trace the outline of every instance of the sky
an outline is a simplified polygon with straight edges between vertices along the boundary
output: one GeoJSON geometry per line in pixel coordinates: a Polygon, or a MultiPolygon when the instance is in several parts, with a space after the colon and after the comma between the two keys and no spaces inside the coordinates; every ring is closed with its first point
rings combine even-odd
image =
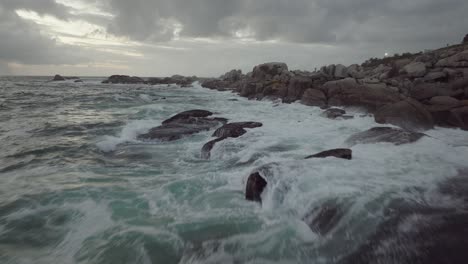
{"type": "Polygon", "coordinates": [[[382,57],[386,54],[421,51],[459,43],[468,32],[468,1],[462,0],[132,0],[0,0],[0,75],[52,75],[107,76],[113,74],[124,74],[142,76],[169,76],[175,74],[205,76],[217,76],[231,69],[241,69],[247,73],[257,64],[275,61],[288,63],[290,69],[312,70],[324,65],[361,63],[371,57],[382,57]]]}

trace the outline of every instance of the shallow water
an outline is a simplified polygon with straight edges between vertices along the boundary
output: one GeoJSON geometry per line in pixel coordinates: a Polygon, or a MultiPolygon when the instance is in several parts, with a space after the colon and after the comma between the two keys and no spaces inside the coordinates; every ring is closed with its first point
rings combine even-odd
{"type": "Polygon", "coordinates": [[[331,120],[321,117],[319,108],[265,101],[250,101],[228,92],[217,92],[199,87],[181,88],[173,86],[121,85],[102,85],[99,78],[84,78],[84,83],[63,82],[51,83],[45,78],[17,77],[1,77],[0,82],[0,210],[0,263],[306,263],[333,263],[356,249],[385,218],[383,210],[395,197],[427,204],[451,204],[455,201],[434,191],[439,183],[454,176],[467,165],[468,149],[468,133],[460,130],[437,128],[427,132],[428,136],[413,144],[397,146],[386,143],[353,146],[353,161],[330,158],[302,160],[306,156],[332,148],[347,147],[344,142],[350,135],[376,126],[372,117],[356,115],[352,120],[331,120]],[[234,121],[255,121],[264,123],[263,127],[249,130],[245,135],[218,143],[213,150],[210,161],[200,159],[201,146],[210,140],[212,130],[172,142],[140,142],[135,137],[176,113],[191,109],[206,109],[234,121]],[[313,208],[331,200],[346,207],[345,215],[328,235],[321,236],[313,232],[301,219],[313,208]],[[244,200],[245,181],[251,172],[265,164],[268,169],[268,186],[261,205],[244,200]]]}

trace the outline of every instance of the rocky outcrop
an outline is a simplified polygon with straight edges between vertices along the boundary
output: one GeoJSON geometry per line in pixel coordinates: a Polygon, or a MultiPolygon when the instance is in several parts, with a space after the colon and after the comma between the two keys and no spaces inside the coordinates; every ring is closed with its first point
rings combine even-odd
{"type": "Polygon", "coordinates": [[[202,85],[209,88],[223,90],[229,89],[235,91],[240,95],[252,99],[279,99],[287,103],[298,101],[305,105],[323,107],[335,106],[339,107],[346,106],[363,108],[376,116],[379,123],[388,123],[408,128],[416,127],[422,130],[432,128],[434,123],[431,119],[438,125],[456,124],[465,129],[459,113],[464,111],[454,109],[462,107],[462,105],[442,111],[436,109],[435,105],[449,106],[445,104],[434,104],[434,97],[448,96],[460,101],[468,100],[468,43],[430,51],[422,52],[414,54],[406,53],[380,59],[374,58],[367,61],[361,65],[354,64],[348,67],[340,64],[325,66],[313,72],[297,70],[290,71],[286,64],[277,62],[267,63],[255,66],[253,71],[244,75],[238,70],[232,70],[219,78],[207,80],[202,85]]]}
{"type": "Polygon", "coordinates": [[[406,144],[414,142],[422,138],[426,134],[415,132],[413,132],[397,128],[387,127],[375,127],[366,131],[355,134],[350,137],[346,140],[346,143],[352,146],[358,144],[365,144],[385,142],[388,143],[392,143],[396,145],[406,144]]]}
{"type": "Polygon", "coordinates": [[[143,78],[132,76],[134,77],[132,77],[125,75],[112,75],[107,79],[102,82],[102,83],[107,84],[142,84],[146,82],[142,79],[143,78]]]}
{"type": "Polygon", "coordinates": [[[138,136],[138,139],[143,140],[152,140],[171,141],[181,139],[182,137],[212,129],[226,123],[228,120],[221,118],[209,118],[212,114],[211,112],[203,110],[190,110],[178,114],[162,122],[162,125],[151,129],[146,133],[138,136]]]}
{"type": "Polygon", "coordinates": [[[262,203],[261,195],[267,185],[267,181],[261,176],[259,172],[254,172],[256,173],[253,173],[249,176],[246,184],[245,197],[246,200],[258,202],[262,203]]]}
{"type": "Polygon", "coordinates": [[[187,87],[191,86],[193,82],[197,81],[199,79],[195,76],[189,77],[178,75],[174,75],[170,77],[156,78],[149,78],[146,82],[147,84],[156,85],[166,85],[173,84],[178,85],[182,87],[187,87]]]}
{"type": "Polygon", "coordinates": [[[306,157],[305,159],[318,158],[322,158],[333,157],[338,158],[351,160],[352,158],[352,150],[350,149],[334,149],[325,151],[306,157]]]}
{"type": "Polygon", "coordinates": [[[425,130],[433,128],[434,122],[430,112],[425,109],[421,103],[411,99],[407,99],[402,101],[384,106],[377,111],[374,116],[377,123],[384,124],[393,124],[408,130],[425,130]]]}
{"type": "Polygon", "coordinates": [[[247,132],[246,128],[254,128],[261,127],[263,123],[255,122],[236,122],[234,123],[230,123],[226,124],[219,128],[214,132],[212,136],[217,138],[206,143],[202,148],[202,158],[207,159],[211,156],[210,152],[216,143],[229,138],[235,138],[239,137],[243,135],[247,132]]]}
{"type": "Polygon", "coordinates": [[[53,81],[65,81],[66,79],[60,75],[57,74],[57,76],[56,74],[52,80],[53,81]]]}
{"type": "Polygon", "coordinates": [[[343,118],[344,119],[350,119],[354,117],[352,116],[346,115],[346,111],[342,109],[336,108],[329,108],[322,113],[321,116],[324,117],[331,119],[343,118]]]}

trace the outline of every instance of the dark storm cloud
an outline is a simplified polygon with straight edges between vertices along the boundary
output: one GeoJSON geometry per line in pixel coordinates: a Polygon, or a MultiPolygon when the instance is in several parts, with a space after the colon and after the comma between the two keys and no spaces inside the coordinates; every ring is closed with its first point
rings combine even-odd
{"type": "Polygon", "coordinates": [[[71,46],[63,45],[59,44],[53,39],[40,33],[40,28],[34,23],[24,20],[16,14],[15,10],[22,9],[36,12],[40,14],[48,14],[65,19],[68,15],[66,7],[57,4],[51,0],[34,0],[29,1],[21,0],[7,0],[0,3],[0,60],[7,62],[12,62],[28,64],[54,64],[77,63],[82,62],[84,58],[78,55],[79,50],[71,46]]]}
{"type": "Polygon", "coordinates": [[[249,30],[257,40],[277,39],[290,42],[313,43],[332,43],[352,40],[364,42],[380,39],[385,40],[392,38],[391,34],[398,33],[398,38],[414,41],[420,31],[430,35],[429,39],[436,40],[442,36],[459,37],[468,25],[466,13],[468,9],[468,1],[464,0],[388,0],[384,1],[366,0],[251,0],[199,0],[195,1],[177,0],[107,0],[109,10],[116,15],[108,28],[112,33],[124,35],[139,40],[165,41],[174,37],[172,23],[176,21],[184,27],[180,36],[193,37],[234,37],[236,31],[249,30]],[[446,33],[451,30],[452,35],[446,33]]]}

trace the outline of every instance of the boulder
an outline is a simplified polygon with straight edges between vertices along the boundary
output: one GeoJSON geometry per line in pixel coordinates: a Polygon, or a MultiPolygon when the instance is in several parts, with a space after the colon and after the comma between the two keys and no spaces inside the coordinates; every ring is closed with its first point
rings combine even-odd
{"type": "Polygon", "coordinates": [[[355,79],[351,78],[342,79],[342,80],[326,82],[322,88],[328,96],[328,104],[332,106],[353,106],[364,107],[370,110],[374,110],[383,105],[390,103],[394,103],[399,101],[400,97],[399,93],[389,88],[375,89],[357,83],[355,79]]]}
{"type": "Polygon", "coordinates": [[[210,158],[212,149],[216,143],[228,138],[236,138],[241,136],[247,132],[244,128],[255,128],[260,127],[264,124],[257,122],[237,122],[231,123],[226,124],[219,128],[214,132],[212,136],[218,138],[210,141],[205,144],[202,148],[202,158],[206,159],[210,158]]]}
{"type": "Polygon", "coordinates": [[[465,50],[447,58],[442,59],[437,62],[435,66],[438,67],[458,68],[463,68],[468,67],[468,50],[465,50]]]}
{"type": "Polygon", "coordinates": [[[442,126],[446,126],[451,127],[455,125],[456,126],[458,122],[450,122],[451,116],[451,110],[458,107],[463,106],[463,102],[452,97],[446,96],[437,96],[430,99],[428,103],[425,107],[431,114],[434,120],[435,124],[442,126]]]}
{"type": "Polygon", "coordinates": [[[141,78],[137,77],[132,77],[125,75],[113,75],[108,78],[108,79],[103,81],[102,83],[108,84],[106,83],[117,84],[141,84],[146,82],[141,78]]]}
{"type": "Polygon", "coordinates": [[[413,62],[403,67],[403,72],[407,74],[410,77],[416,78],[425,76],[426,72],[427,72],[426,65],[425,63],[421,62],[413,62]]]}
{"type": "Polygon", "coordinates": [[[267,181],[257,172],[251,174],[248,178],[246,186],[245,196],[246,200],[258,202],[262,203],[261,196],[261,195],[263,191],[267,185],[267,181]]]}
{"type": "Polygon", "coordinates": [[[246,128],[255,128],[260,127],[264,124],[257,122],[236,122],[234,123],[230,123],[226,124],[219,128],[214,132],[212,136],[215,137],[229,137],[236,138],[248,132],[244,129],[246,128]]]}
{"type": "Polygon", "coordinates": [[[425,136],[425,134],[391,127],[375,127],[366,131],[355,134],[350,137],[346,140],[346,143],[352,146],[358,144],[368,144],[384,142],[388,143],[392,143],[396,145],[406,144],[414,142],[425,136]]]}
{"type": "Polygon", "coordinates": [[[52,80],[53,81],[65,81],[66,79],[60,75],[57,74],[57,76],[56,74],[52,80]]]}
{"type": "Polygon", "coordinates": [[[468,34],[466,36],[465,34],[464,40],[463,38],[462,44],[468,44],[468,34]]]}
{"type": "Polygon", "coordinates": [[[170,141],[177,140],[183,137],[204,131],[209,130],[226,123],[228,120],[221,118],[207,118],[212,115],[212,113],[204,110],[192,110],[180,113],[162,122],[162,125],[151,129],[146,133],[138,136],[137,138],[141,140],[153,140],[170,141]]]}
{"type": "Polygon", "coordinates": [[[312,86],[312,81],[310,78],[301,76],[295,76],[290,79],[288,88],[287,93],[285,96],[287,102],[293,102],[293,101],[301,99],[301,98],[306,90],[312,86]]]}
{"type": "Polygon", "coordinates": [[[434,127],[434,122],[430,113],[425,109],[423,105],[416,101],[411,99],[407,99],[396,103],[386,105],[380,108],[374,115],[375,121],[381,124],[392,124],[403,128],[409,130],[425,130],[430,129],[434,127]]]}
{"type": "Polygon", "coordinates": [[[305,105],[312,106],[325,107],[327,104],[327,100],[326,96],[323,91],[316,89],[314,89],[310,88],[305,91],[301,99],[301,103],[305,105]]]}
{"type": "Polygon", "coordinates": [[[220,91],[224,91],[226,89],[231,85],[229,82],[218,79],[206,79],[208,80],[204,80],[201,84],[201,86],[206,88],[220,91]]]}
{"type": "Polygon", "coordinates": [[[344,78],[348,77],[348,74],[347,69],[344,65],[340,64],[339,64],[337,65],[336,65],[334,70],[333,77],[338,78],[344,78]]]}
{"type": "Polygon", "coordinates": [[[362,68],[362,67],[356,64],[350,65],[347,69],[348,76],[357,79],[361,79],[365,77],[365,73],[362,68]]]}
{"type": "Polygon", "coordinates": [[[459,127],[464,130],[468,130],[468,105],[463,107],[453,109],[450,111],[450,115],[448,120],[449,124],[450,124],[456,127],[459,127]]]}
{"type": "Polygon", "coordinates": [[[430,72],[424,76],[424,81],[427,82],[444,82],[448,81],[448,75],[446,72],[442,71],[437,71],[433,72],[430,72]]]}
{"type": "Polygon", "coordinates": [[[252,78],[259,80],[270,80],[274,77],[288,71],[288,66],[284,63],[274,62],[270,62],[272,63],[266,63],[255,66],[252,73],[252,78]]]}
{"type": "Polygon", "coordinates": [[[461,105],[461,103],[459,100],[449,96],[436,96],[432,98],[431,98],[428,103],[431,105],[438,106],[444,106],[448,107],[453,108],[457,107],[461,105]]]}
{"type": "Polygon", "coordinates": [[[241,70],[236,70],[234,69],[230,71],[219,77],[220,80],[228,82],[228,83],[232,83],[240,81],[244,76],[241,70]]]}
{"type": "Polygon", "coordinates": [[[334,157],[338,158],[351,160],[352,158],[352,150],[350,149],[334,149],[325,151],[306,157],[305,159],[318,158],[334,157]]]}
{"type": "Polygon", "coordinates": [[[346,113],[346,111],[342,109],[336,108],[330,108],[326,110],[320,115],[323,117],[325,117],[331,119],[336,119],[336,118],[344,116],[346,113]]]}

